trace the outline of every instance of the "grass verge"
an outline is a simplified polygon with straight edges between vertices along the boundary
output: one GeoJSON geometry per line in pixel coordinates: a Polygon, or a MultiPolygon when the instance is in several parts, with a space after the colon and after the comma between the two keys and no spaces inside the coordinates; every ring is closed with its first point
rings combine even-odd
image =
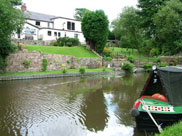
{"type": "Polygon", "coordinates": [[[94,54],[94,53],[82,46],[67,47],[63,47],[47,46],[31,45],[25,45],[26,49],[29,51],[37,51],[43,53],[51,54],[66,55],[77,57],[79,58],[80,57],[98,57],[98,56],[94,54]]]}
{"type": "MultiPolygon", "coordinates": [[[[12,72],[4,73],[0,73],[0,76],[13,76],[28,75],[34,75],[49,74],[59,74],[63,73],[63,70],[58,70],[60,71],[53,71],[39,72],[12,72]]],[[[85,73],[86,72],[102,72],[103,70],[103,68],[98,68],[96,69],[86,69],[85,73]]],[[[78,72],[79,74],[79,69],[69,69],[68,68],[67,73],[74,73],[78,72]]],[[[105,67],[105,71],[112,71],[112,69],[106,68],[105,67]]]]}
{"type": "Polygon", "coordinates": [[[182,136],[182,122],[180,122],[178,123],[173,125],[169,127],[166,127],[162,133],[160,134],[155,134],[155,136],[182,136]]]}

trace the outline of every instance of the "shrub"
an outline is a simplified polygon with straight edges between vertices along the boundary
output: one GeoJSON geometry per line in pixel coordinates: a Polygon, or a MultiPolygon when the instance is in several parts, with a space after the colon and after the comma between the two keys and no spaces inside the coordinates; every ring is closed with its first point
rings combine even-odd
{"type": "Polygon", "coordinates": [[[112,50],[108,48],[104,48],[103,53],[102,52],[103,56],[109,57],[113,57],[113,51],[112,50]]]}
{"type": "Polygon", "coordinates": [[[142,66],[145,70],[147,72],[151,72],[152,70],[152,66],[153,66],[150,62],[149,64],[145,64],[142,66]]]}
{"type": "Polygon", "coordinates": [[[48,64],[48,60],[45,58],[44,57],[42,67],[42,71],[46,71],[47,69],[48,64]]]}
{"type": "Polygon", "coordinates": [[[18,50],[23,51],[21,50],[25,49],[25,45],[23,43],[19,43],[18,46],[18,50]]]}
{"type": "Polygon", "coordinates": [[[27,60],[24,60],[23,64],[25,68],[27,68],[28,69],[30,65],[30,60],[26,59],[27,60]]]}
{"type": "Polygon", "coordinates": [[[173,62],[174,60],[174,65],[176,66],[178,62],[176,57],[175,59],[174,57],[173,62]]]}
{"type": "Polygon", "coordinates": [[[104,66],[103,71],[106,71],[106,68],[104,66]]]}
{"type": "Polygon", "coordinates": [[[79,39],[77,38],[61,37],[57,40],[58,46],[67,46],[71,47],[72,46],[76,46],[80,44],[79,39]]]}
{"type": "Polygon", "coordinates": [[[59,43],[56,41],[54,41],[50,43],[52,44],[50,45],[55,46],[59,46],[59,43]]]}
{"type": "Polygon", "coordinates": [[[160,55],[159,54],[159,49],[155,48],[152,48],[150,51],[150,55],[151,57],[156,56],[160,55]]]}
{"type": "Polygon", "coordinates": [[[7,61],[8,60],[4,59],[0,56],[0,70],[2,70],[2,72],[6,72],[7,62],[7,61]]]}
{"type": "Polygon", "coordinates": [[[166,62],[159,62],[161,63],[157,66],[160,67],[164,67],[168,66],[168,63],[166,62]]]}
{"type": "Polygon", "coordinates": [[[154,61],[155,63],[159,63],[160,61],[160,56],[158,56],[154,61]]]}
{"type": "Polygon", "coordinates": [[[62,73],[67,73],[68,69],[67,71],[67,68],[63,68],[62,73]]]}
{"type": "Polygon", "coordinates": [[[112,61],[112,57],[104,57],[104,60],[108,61],[112,61]]]}
{"type": "Polygon", "coordinates": [[[84,74],[86,70],[86,68],[82,66],[82,67],[79,68],[79,72],[82,74],[84,74]]]}
{"type": "Polygon", "coordinates": [[[131,73],[132,71],[133,73],[133,67],[134,67],[132,63],[128,62],[123,62],[122,66],[121,67],[122,69],[127,71],[131,73]]]}
{"type": "Polygon", "coordinates": [[[127,57],[128,61],[130,61],[132,63],[136,62],[135,61],[135,60],[134,56],[129,56],[127,57]]]}

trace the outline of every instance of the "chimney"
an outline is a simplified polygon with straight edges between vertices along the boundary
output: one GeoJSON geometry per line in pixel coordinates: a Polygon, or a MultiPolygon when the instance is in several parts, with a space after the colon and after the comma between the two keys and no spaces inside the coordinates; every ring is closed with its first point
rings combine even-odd
{"type": "Polygon", "coordinates": [[[26,11],[27,9],[25,2],[21,7],[22,12],[23,11],[26,11]]]}

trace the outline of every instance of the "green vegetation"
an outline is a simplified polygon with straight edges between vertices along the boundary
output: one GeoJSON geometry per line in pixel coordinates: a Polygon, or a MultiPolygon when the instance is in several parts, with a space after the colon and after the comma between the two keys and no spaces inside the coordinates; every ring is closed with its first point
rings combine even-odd
{"type": "Polygon", "coordinates": [[[75,11],[74,18],[77,20],[81,21],[84,15],[87,11],[90,11],[88,9],[84,8],[76,8],[75,11]]]}
{"type": "Polygon", "coordinates": [[[23,64],[25,68],[27,68],[28,69],[30,65],[30,60],[26,59],[27,60],[24,60],[23,64]]]}
{"type": "Polygon", "coordinates": [[[168,66],[168,63],[166,62],[160,62],[160,64],[156,66],[159,67],[164,67],[168,66]]]}
{"type": "Polygon", "coordinates": [[[121,67],[122,69],[129,72],[129,73],[133,72],[133,67],[134,67],[132,63],[128,62],[123,62],[122,66],[121,67]]]}
{"type": "Polygon", "coordinates": [[[73,38],[65,37],[61,37],[56,40],[58,41],[55,41],[51,44],[54,46],[69,46],[67,47],[77,46],[81,43],[80,42],[78,38],[73,38]]]}
{"type": "Polygon", "coordinates": [[[4,73],[5,71],[5,70],[8,64],[7,65],[7,60],[2,58],[0,55],[0,71],[1,69],[4,73]]]}
{"type": "Polygon", "coordinates": [[[132,55],[127,57],[128,61],[130,61],[132,63],[136,62],[135,61],[134,55],[133,57],[132,55]]]}
{"type": "Polygon", "coordinates": [[[44,73],[47,69],[48,64],[48,60],[45,58],[41,61],[43,61],[42,66],[42,70],[44,73]]]}
{"type": "Polygon", "coordinates": [[[67,73],[68,71],[68,69],[67,68],[63,68],[62,71],[62,73],[67,73]]]}
{"type": "MultiPolygon", "coordinates": [[[[49,74],[61,74],[62,72],[62,70],[58,70],[60,71],[52,71],[38,72],[12,72],[4,73],[0,73],[0,76],[10,76],[25,75],[34,75],[49,74]]],[[[86,69],[85,72],[102,72],[103,70],[103,68],[99,68],[95,69],[86,69]]],[[[67,73],[79,73],[79,69],[68,69],[67,73]]],[[[105,71],[112,71],[112,69],[106,68],[105,67],[105,71]]]]}
{"type": "Polygon", "coordinates": [[[145,70],[147,72],[151,72],[152,70],[152,66],[153,66],[150,62],[149,64],[145,64],[142,66],[145,70]]]}
{"type": "Polygon", "coordinates": [[[83,17],[82,20],[82,31],[85,38],[88,44],[90,45],[91,49],[95,50],[97,53],[101,54],[103,51],[104,47],[105,47],[108,36],[109,30],[109,22],[107,17],[104,12],[105,11],[99,10],[95,10],[97,11],[89,11],[85,12],[83,17]]]}
{"type": "Polygon", "coordinates": [[[88,50],[84,47],[83,46],[69,47],[59,47],[47,46],[29,45],[24,46],[30,51],[38,51],[44,53],[52,54],[67,55],[77,57],[99,57],[96,55],[92,52],[88,50]]]}
{"type": "Polygon", "coordinates": [[[104,60],[108,61],[112,61],[113,58],[111,57],[104,57],[104,60]]]}
{"type": "Polygon", "coordinates": [[[24,23],[24,18],[23,13],[22,11],[17,9],[18,8],[14,8],[14,6],[21,4],[21,0],[0,0],[0,20],[1,18],[0,25],[0,57],[1,61],[0,63],[3,63],[3,66],[0,66],[1,70],[5,71],[4,70],[5,65],[6,67],[5,61],[6,63],[6,57],[11,53],[15,51],[15,46],[11,44],[11,36],[13,32],[20,32],[22,27],[24,23]]]}
{"type": "Polygon", "coordinates": [[[182,122],[180,122],[178,123],[173,125],[165,128],[163,132],[160,134],[155,134],[155,136],[181,136],[182,134],[182,122]]]}
{"type": "Polygon", "coordinates": [[[79,68],[79,72],[82,74],[84,74],[86,70],[86,67],[83,66],[79,68]]]}

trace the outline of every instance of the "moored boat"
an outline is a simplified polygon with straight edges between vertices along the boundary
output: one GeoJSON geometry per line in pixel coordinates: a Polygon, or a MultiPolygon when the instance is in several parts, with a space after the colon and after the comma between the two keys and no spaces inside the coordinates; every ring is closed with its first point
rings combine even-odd
{"type": "Polygon", "coordinates": [[[181,120],[182,120],[182,70],[181,68],[173,67],[161,67],[163,68],[158,68],[152,71],[149,76],[139,98],[136,100],[132,109],[131,114],[136,120],[137,127],[139,130],[154,131],[161,131],[161,128],[163,128],[181,120]]]}

